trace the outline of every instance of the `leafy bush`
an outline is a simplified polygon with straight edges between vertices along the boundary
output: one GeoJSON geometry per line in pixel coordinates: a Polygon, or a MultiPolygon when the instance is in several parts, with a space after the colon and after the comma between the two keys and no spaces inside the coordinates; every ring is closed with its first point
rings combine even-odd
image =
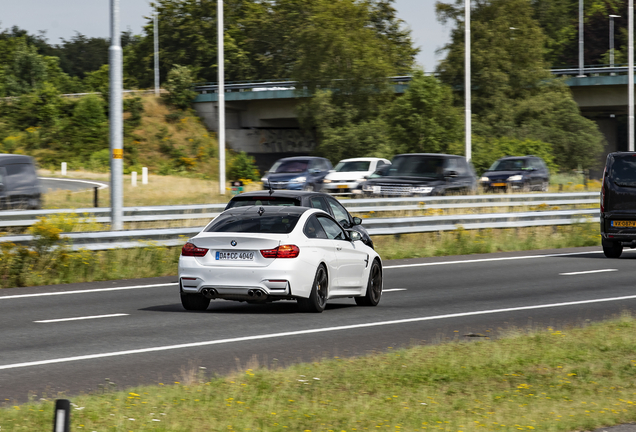
{"type": "Polygon", "coordinates": [[[189,109],[193,100],[196,96],[196,94],[192,89],[194,82],[194,77],[192,72],[188,67],[177,65],[172,68],[168,74],[165,86],[169,93],[165,98],[168,103],[179,109],[189,109]]]}
{"type": "Polygon", "coordinates": [[[260,177],[259,172],[255,164],[255,159],[244,152],[239,152],[236,156],[232,158],[228,172],[228,176],[230,180],[248,179],[255,181],[259,180],[260,177]]]}
{"type": "Polygon", "coordinates": [[[105,172],[109,170],[110,164],[110,149],[102,149],[91,154],[89,161],[89,166],[91,170],[98,172],[105,172]]]}

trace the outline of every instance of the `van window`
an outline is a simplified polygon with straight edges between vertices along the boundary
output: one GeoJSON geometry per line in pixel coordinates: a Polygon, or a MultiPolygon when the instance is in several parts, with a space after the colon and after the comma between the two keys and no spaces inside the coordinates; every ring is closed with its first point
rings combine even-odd
{"type": "Polygon", "coordinates": [[[618,183],[636,183],[636,158],[630,155],[626,157],[622,157],[616,156],[613,164],[610,171],[610,175],[613,180],[618,183]]]}
{"type": "Polygon", "coordinates": [[[36,180],[35,172],[33,166],[30,164],[14,164],[6,165],[7,176],[9,177],[9,181],[12,188],[19,187],[29,186],[33,186],[36,180]]]}

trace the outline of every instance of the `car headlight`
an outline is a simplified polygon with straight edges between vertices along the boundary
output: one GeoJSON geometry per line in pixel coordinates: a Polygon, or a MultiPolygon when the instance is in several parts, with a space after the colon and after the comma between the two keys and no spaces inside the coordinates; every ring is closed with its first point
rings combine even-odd
{"type": "Polygon", "coordinates": [[[323,183],[327,184],[332,182],[332,180],[326,179],[322,181],[324,182],[323,183]]]}
{"type": "Polygon", "coordinates": [[[411,193],[426,194],[431,193],[433,189],[433,187],[412,187],[411,189],[411,193]]]}
{"type": "Polygon", "coordinates": [[[266,177],[262,177],[261,180],[261,182],[265,182],[264,183],[268,181],[268,178],[266,177]]]}
{"type": "Polygon", "coordinates": [[[359,184],[363,183],[368,179],[362,178],[358,179],[354,181],[359,184]]]}
{"type": "Polygon", "coordinates": [[[518,181],[523,180],[523,175],[513,175],[515,176],[511,176],[506,180],[511,181],[518,181]]]}
{"type": "Polygon", "coordinates": [[[298,177],[291,180],[292,183],[304,183],[306,181],[306,177],[304,176],[300,176],[302,177],[298,177]]]}
{"type": "Polygon", "coordinates": [[[481,183],[482,182],[487,182],[491,180],[488,177],[484,176],[480,178],[481,183]]]}
{"type": "Polygon", "coordinates": [[[373,192],[373,186],[365,184],[365,185],[362,186],[362,190],[365,192],[373,192]]]}

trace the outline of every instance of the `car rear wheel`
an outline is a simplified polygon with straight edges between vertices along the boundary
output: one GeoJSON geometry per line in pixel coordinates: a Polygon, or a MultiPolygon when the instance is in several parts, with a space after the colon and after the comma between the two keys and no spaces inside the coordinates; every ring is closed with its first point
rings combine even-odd
{"type": "Polygon", "coordinates": [[[602,244],[604,255],[609,258],[619,258],[622,253],[623,247],[620,242],[610,241],[603,239],[602,244]]]}
{"type": "Polygon", "coordinates": [[[365,296],[355,297],[355,301],[358,306],[377,306],[381,298],[382,292],[382,271],[380,263],[375,259],[370,270],[368,283],[365,296]]]}
{"type": "Polygon", "coordinates": [[[328,296],[329,281],[327,272],[325,267],[322,264],[318,267],[309,298],[300,298],[297,300],[301,310],[308,312],[320,313],[325,309],[328,296]]]}
{"type": "Polygon", "coordinates": [[[198,294],[190,294],[180,293],[181,301],[182,305],[186,310],[191,311],[203,311],[207,309],[210,303],[210,299],[198,294]]]}

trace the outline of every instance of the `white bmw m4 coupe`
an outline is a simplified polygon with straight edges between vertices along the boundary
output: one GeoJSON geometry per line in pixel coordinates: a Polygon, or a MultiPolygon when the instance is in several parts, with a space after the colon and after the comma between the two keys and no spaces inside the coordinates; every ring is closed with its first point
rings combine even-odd
{"type": "Polygon", "coordinates": [[[328,300],[338,298],[354,298],[359,306],[376,306],[381,298],[383,286],[382,263],[378,254],[362,242],[359,231],[345,230],[328,214],[321,210],[302,207],[251,206],[232,208],[222,213],[183,246],[178,268],[181,302],[186,310],[206,310],[212,298],[257,303],[296,299],[302,311],[323,312],[328,300]]]}

